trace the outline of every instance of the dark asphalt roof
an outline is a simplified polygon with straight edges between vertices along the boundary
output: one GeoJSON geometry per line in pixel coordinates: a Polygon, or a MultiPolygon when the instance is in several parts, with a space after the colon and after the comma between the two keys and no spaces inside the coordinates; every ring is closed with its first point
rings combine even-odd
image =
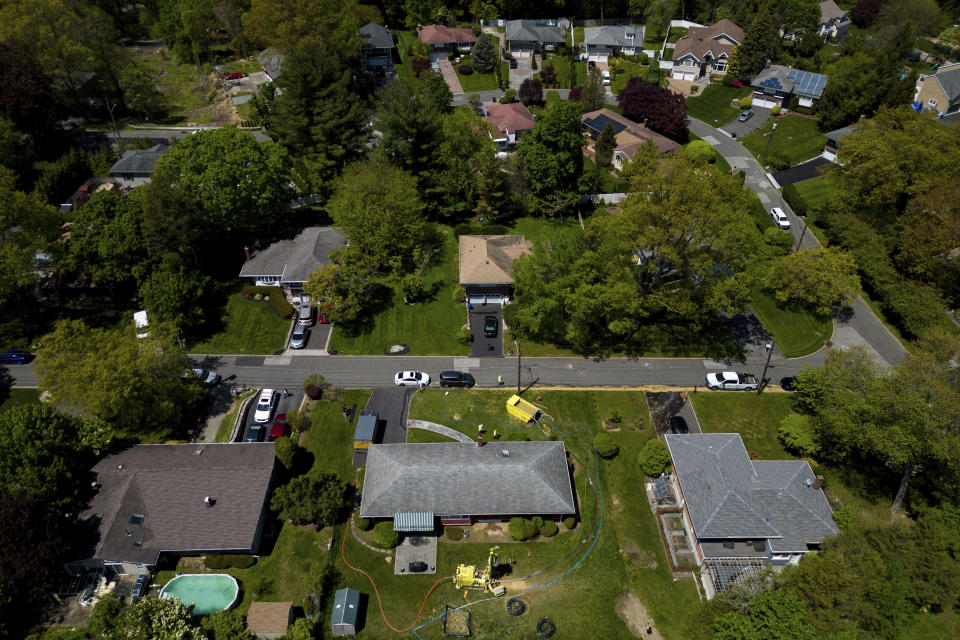
{"type": "Polygon", "coordinates": [[[154,564],[162,551],[190,551],[253,550],[258,525],[267,499],[275,461],[272,443],[240,444],[202,444],[138,445],[102,459],[92,470],[99,487],[89,507],[81,516],[82,520],[94,522],[99,518],[99,538],[93,557],[106,561],[122,561],[154,564]],[[215,506],[207,507],[204,500],[209,495],[215,506]]]}
{"type": "Polygon", "coordinates": [[[256,277],[273,276],[280,277],[283,283],[293,282],[297,283],[306,281],[314,270],[331,262],[330,253],[346,246],[346,238],[342,231],[334,227],[309,227],[300,232],[293,240],[282,240],[272,244],[243,264],[239,277],[256,277]]]}
{"type": "Polygon", "coordinates": [[[388,30],[382,26],[371,22],[360,28],[360,36],[365,40],[368,47],[377,48],[384,48],[389,49],[395,47],[392,38],[388,30]]]}
{"type": "Polygon", "coordinates": [[[142,174],[149,175],[153,173],[156,164],[159,159],[168,149],[168,145],[162,144],[158,144],[146,150],[129,150],[124,152],[120,159],[118,159],[110,169],[110,174],[116,176],[119,174],[142,174]]]}

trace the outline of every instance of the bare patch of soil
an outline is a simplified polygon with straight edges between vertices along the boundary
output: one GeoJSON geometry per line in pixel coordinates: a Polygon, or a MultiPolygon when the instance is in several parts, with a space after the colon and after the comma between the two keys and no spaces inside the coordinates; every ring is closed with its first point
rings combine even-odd
{"type": "Polygon", "coordinates": [[[632,591],[624,590],[619,593],[616,611],[625,622],[635,636],[647,638],[654,640],[662,640],[662,636],[654,625],[654,621],[647,611],[644,605],[632,591]]]}
{"type": "Polygon", "coordinates": [[[646,568],[655,569],[657,568],[658,564],[656,560],[650,557],[641,549],[633,544],[627,543],[620,549],[620,553],[628,557],[639,565],[646,568]]]}

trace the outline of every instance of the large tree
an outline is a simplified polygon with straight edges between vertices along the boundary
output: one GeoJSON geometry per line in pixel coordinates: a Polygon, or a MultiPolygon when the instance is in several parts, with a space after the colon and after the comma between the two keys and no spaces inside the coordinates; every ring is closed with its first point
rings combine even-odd
{"type": "Polygon", "coordinates": [[[150,597],[136,599],[122,617],[122,626],[117,630],[119,637],[129,640],[206,640],[206,634],[196,623],[192,613],[193,605],[187,605],[177,598],[164,599],[150,597]]]}
{"type": "Polygon", "coordinates": [[[644,81],[640,78],[632,77],[626,86],[618,95],[617,100],[625,116],[644,123],[652,130],[679,141],[685,141],[688,134],[688,120],[686,116],[686,105],[683,95],[644,81]]]}
{"type": "Polygon", "coordinates": [[[23,299],[27,294],[23,291],[37,280],[36,253],[56,237],[60,216],[56,209],[46,204],[34,193],[28,194],[18,190],[14,173],[5,167],[0,167],[0,304],[15,298],[23,299]]]}
{"type": "Polygon", "coordinates": [[[494,46],[490,36],[483,34],[477,41],[473,48],[471,55],[472,64],[475,70],[482,73],[491,73],[498,62],[497,50],[494,46]]]}
{"type": "Polygon", "coordinates": [[[362,6],[355,0],[251,0],[250,9],[242,15],[243,30],[254,44],[261,47],[273,47],[283,50],[300,44],[320,43],[330,55],[341,55],[345,52],[359,52],[362,41],[358,36],[359,29],[363,24],[373,21],[382,23],[379,13],[373,6],[362,6]]]}
{"type": "Polygon", "coordinates": [[[331,181],[347,163],[359,158],[364,149],[368,119],[366,103],[356,90],[353,69],[341,65],[337,57],[329,54],[317,42],[295,48],[285,59],[283,76],[284,92],[273,102],[268,122],[271,132],[296,160],[312,190],[328,194],[331,181]]]}
{"type": "Polygon", "coordinates": [[[129,324],[117,329],[93,329],[77,319],[60,321],[52,333],[43,338],[43,348],[38,352],[35,365],[41,390],[49,393],[53,403],[68,410],[105,420],[120,432],[133,434],[156,433],[167,435],[179,434],[196,420],[196,411],[205,393],[200,385],[181,378],[187,363],[170,333],[159,323],[151,324],[148,337],[139,340],[136,336],[131,319],[129,324]]]}
{"type": "Polygon", "coordinates": [[[62,114],[60,106],[54,97],[49,78],[44,73],[41,68],[26,51],[7,42],[0,42],[0,84],[4,89],[0,94],[0,116],[9,119],[19,130],[41,139],[47,138],[58,130],[57,122],[62,114]]]}
{"type": "Polygon", "coordinates": [[[846,306],[860,294],[860,284],[855,262],[850,254],[835,247],[806,249],[780,257],[770,268],[765,278],[765,285],[772,290],[778,301],[782,303],[796,302],[822,315],[828,315],[834,305],[846,306]]]}
{"type": "Polygon", "coordinates": [[[517,148],[517,153],[523,164],[525,175],[529,183],[535,209],[550,216],[570,209],[578,199],[578,182],[583,169],[582,147],[583,143],[583,126],[580,120],[580,108],[576,103],[562,102],[548,110],[538,119],[532,131],[524,136],[517,148]]]}
{"type": "Polygon", "coordinates": [[[312,524],[319,529],[334,524],[342,513],[345,505],[346,487],[335,475],[326,473],[313,473],[295,478],[288,483],[275,489],[270,504],[272,510],[279,512],[280,517],[297,525],[312,524]]]}
{"type": "Polygon", "coordinates": [[[898,220],[899,236],[897,262],[912,277],[936,284],[943,292],[956,298],[960,293],[960,264],[955,255],[955,249],[960,246],[960,178],[946,177],[931,186],[929,190],[911,200],[898,220]]]}
{"type": "Polygon", "coordinates": [[[745,82],[751,81],[756,74],[763,69],[767,60],[776,60],[782,39],[778,33],[778,29],[764,3],[744,32],[744,38],[737,48],[738,70],[739,78],[745,82]]]}

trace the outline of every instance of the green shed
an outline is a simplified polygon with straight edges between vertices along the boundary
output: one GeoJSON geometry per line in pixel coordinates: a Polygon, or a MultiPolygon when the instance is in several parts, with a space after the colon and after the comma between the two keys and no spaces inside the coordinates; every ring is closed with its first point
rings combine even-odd
{"type": "Polygon", "coordinates": [[[331,618],[332,636],[338,636],[355,635],[357,631],[357,625],[360,603],[360,592],[350,588],[342,588],[335,593],[334,603],[331,618]]]}

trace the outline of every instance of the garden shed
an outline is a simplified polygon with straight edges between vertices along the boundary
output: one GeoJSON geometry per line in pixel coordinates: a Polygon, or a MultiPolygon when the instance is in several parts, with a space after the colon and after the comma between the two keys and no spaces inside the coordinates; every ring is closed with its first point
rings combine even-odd
{"type": "Polygon", "coordinates": [[[341,588],[335,594],[334,603],[331,618],[332,636],[356,635],[357,631],[360,605],[360,592],[350,588],[341,588]]]}

